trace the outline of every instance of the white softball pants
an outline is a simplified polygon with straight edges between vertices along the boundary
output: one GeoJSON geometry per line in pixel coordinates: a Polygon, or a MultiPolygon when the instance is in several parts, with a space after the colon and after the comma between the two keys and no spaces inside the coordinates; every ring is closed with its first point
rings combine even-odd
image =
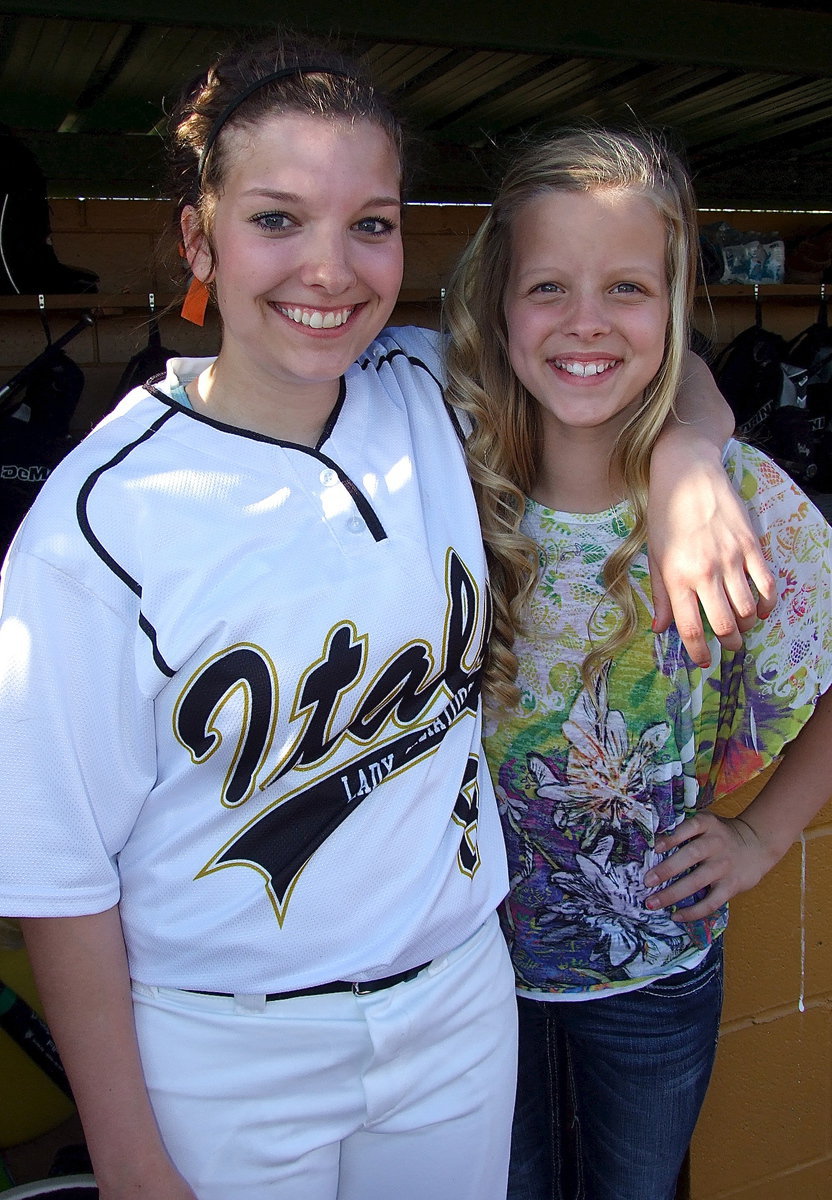
{"type": "Polygon", "coordinates": [[[516,1073],[516,1009],[513,972],[495,916],[461,947],[434,962],[414,980],[363,997],[347,993],[265,1002],[262,997],[214,997],[134,984],[134,1006],[141,1053],[151,1099],[168,1151],[200,1200],[504,1200],[516,1073]]]}

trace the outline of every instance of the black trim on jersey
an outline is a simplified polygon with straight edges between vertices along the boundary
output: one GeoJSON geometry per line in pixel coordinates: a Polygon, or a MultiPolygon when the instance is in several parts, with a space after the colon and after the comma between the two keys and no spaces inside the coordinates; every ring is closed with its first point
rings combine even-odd
{"type": "Polygon", "coordinates": [[[175,400],[154,386],[155,382],[166,377],[158,376],[143,385],[148,393],[165,403],[178,413],[185,413],[197,420],[229,433],[278,446],[312,456],[337,474],[339,480],[354,502],[369,531],[376,542],[386,540],[388,535],[370,502],[358,486],[333,459],[323,453],[320,447],[331,435],[344,404],[346,396],[346,380],[341,376],[338,397],[315,447],[311,447],[220,422],[209,416],[178,404],[175,400]]]}
{"type": "MultiPolygon", "coordinates": [[[[95,470],[88,478],[80,490],[76,504],[76,516],[82,533],[94,551],[111,571],[141,600],[142,587],[109,553],[93,532],[87,513],[87,503],[93,488],[103,474],[123,461],[137,447],[152,437],[176,414],[171,410],[165,413],[134,441],[123,446],[113,458],[95,470]]],[[[176,672],[164,660],[158,648],[157,632],[140,610],[139,625],[151,643],[153,658],[159,670],[171,678],[176,672]]]]}
{"type": "Polygon", "coordinates": [[[444,387],[442,383],[423,360],[409,354],[403,349],[397,347],[376,358],[369,356],[361,360],[359,364],[362,370],[366,370],[370,366],[379,367],[397,357],[402,356],[412,365],[425,371],[436,384],[442,396],[445,408],[459,441],[464,446],[467,439],[455,409],[445,398],[444,387]]]}
{"type": "Polygon", "coordinates": [[[361,359],[359,365],[363,371],[372,366],[377,369],[386,363],[390,362],[397,357],[405,357],[410,364],[424,370],[436,384],[439,390],[443,391],[442,383],[423,360],[408,354],[403,348],[395,347],[377,357],[369,355],[361,359]]]}
{"type": "Polygon", "coordinates": [[[325,424],[322,432],[316,444],[315,449],[319,451],[324,443],[331,435],[337,422],[339,416],[343,408],[346,396],[346,379],[342,375],[340,379],[339,394],[337,400],[325,424]]]}
{"type": "MultiPolygon", "coordinates": [[[[387,539],[388,535],[372,506],[363,493],[353,481],[333,459],[319,451],[314,454],[321,461],[336,472],[340,481],[355,503],[358,509],[375,541],[380,542],[387,539]]],[[[284,444],[289,447],[302,451],[312,452],[308,448],[290,443],[284,444]]]]}
{"type": "Polygon", "coordinates": [[[466,435],[459,420],[459,416],[454,406],[447,401],[444,397],[443,391],[443,401],[450,420],[460,443],[464,447],[467,440],[466,435]]]}

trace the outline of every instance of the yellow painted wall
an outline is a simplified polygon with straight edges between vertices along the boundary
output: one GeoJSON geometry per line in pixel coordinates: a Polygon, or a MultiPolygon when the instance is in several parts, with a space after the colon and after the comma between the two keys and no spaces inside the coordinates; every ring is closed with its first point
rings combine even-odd
{"type": "MultiPolygon", "coordinates": [[[[690,1199],[704,1200],[828,1200],[832,1195],[832,874],[832,802],[823,809],[802,838],[755,890],[733,900],[726,938],[726,996],[715,1072],[690,1154],[690,1199]]],[[[727,815],[743,810],[760,784],[745,787],[718,809],[727,815]]]]}

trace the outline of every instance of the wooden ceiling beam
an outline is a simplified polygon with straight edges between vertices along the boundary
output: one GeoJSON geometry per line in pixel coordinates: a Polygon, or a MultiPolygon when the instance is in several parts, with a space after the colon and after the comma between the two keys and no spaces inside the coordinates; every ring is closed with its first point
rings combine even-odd
{"type": "MultiPolygon", "coordinates": [[[[422,0],[362,0],[345,14],[343,0],[318,0],[301,15],[296,6],[274,0],[247,0],[244,26],[271,28],[281,21],[321,35],[340,31],[343,37],[463,46],[469,49],[499,49],[542,54],[597,55],[821,75],[832,75],[832,16],[826,12],[709,0],[632,0],[587,0],[577,5],[507,5],[504,0],[422,0]]],[[[144,22],[228,30],[240,27],[239,10],[224,0],[180,0],[174,7],[169,0],[17,0],[0,0],[0,13],[109,21],[144,22]]]]}

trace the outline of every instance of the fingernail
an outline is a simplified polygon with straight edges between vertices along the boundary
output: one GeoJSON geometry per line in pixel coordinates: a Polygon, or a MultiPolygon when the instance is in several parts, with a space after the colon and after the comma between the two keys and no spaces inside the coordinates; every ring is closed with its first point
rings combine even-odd
{"type": "Polygon", "coordinates": [[[644,876],[644,883],[648,886],[654,886],[658,881],[656,874],[652,870],[644,876]]]}

